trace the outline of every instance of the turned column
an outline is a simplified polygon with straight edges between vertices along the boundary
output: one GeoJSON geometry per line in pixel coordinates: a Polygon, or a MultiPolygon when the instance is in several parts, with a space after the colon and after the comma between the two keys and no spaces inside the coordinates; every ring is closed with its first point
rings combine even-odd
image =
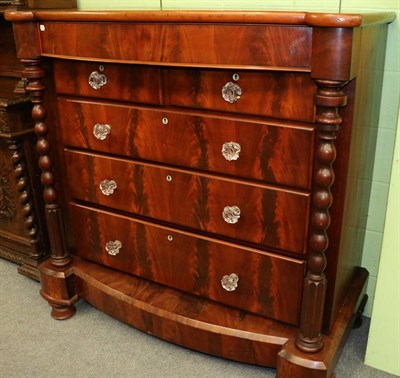
{"type": "Polygon", "coordinates": [[[307,263],[307,272],[304,283],[301,318],[299,331],[296,341],[297,348],[302,351],[311,353],[319,351],[323,346],[322,334],[321,332],[327,281],[325,277],[326,259],[325,252],[328,247],[329,242],[327,234],[327,230],[330,224],[330,215],[329,210],[333,200],[330,188],[334,181],[334,172],[332,165],[336,157],[335,142],[342,120],[338,112],[339,108],[345,106],[347,102],[347,96],[342,92],[342,88],[347,82],[343,81],[323,80],[314,80],[318,87],[315,101],[317,108],[316,120],[317,130],[315,160],[315,165],[313,177],[312,204],[310,219],[310,227],[308,243],[309,247],[309,255],[307,263]]]}
{"type": "Polygon", "coordinates": [[[67,265],[71,262],[71,258],[66,247],[65,234],[63,222],[61,215],[61,210],[58,203],[58,194],[55,185],[55,178],[53,172],[53,161],[50,155],[50,145],[48,137],[48,128],[45,122],[46,118],[46,111],[43,105],[43,99],[45,87],[42,81],[45,72],[40,63],[40,59],[21,59],[25,66],[23,76],[29,80],[25,90],[29,93],[33,104],[32,115],[35,122],[34,131],[38,139],[37,140],[36,148],[39,155],[39,166],[41,170],[41,182],[44,187],[43,197],[45,202],[45,214],[48,228],[51,253],[51,264],[57,267],[63,267],[67,265]]]}
{"type": "Polygon", "coordinates": [[[25,156],[19,140],[15,139],[11,139],[8,143],[8,149],[12,152],[11,161],[13,168],[13,172],[16,180],[17,186],[16,186],[19,193],[19,200],[23,215],[25,219],[24,223],[29,237],[30,243],[32,246],[30,254],[32,258],[36,261],[41,257],[42,252],[37,245],[38,241],[39,228],[36,222],[34,208],[31,195],[29,181],[26,172],[25,156]]]}

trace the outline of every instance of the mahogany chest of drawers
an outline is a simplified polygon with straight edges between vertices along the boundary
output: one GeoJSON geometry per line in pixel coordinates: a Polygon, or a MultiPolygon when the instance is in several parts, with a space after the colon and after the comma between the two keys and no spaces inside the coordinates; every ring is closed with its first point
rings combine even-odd
{"type": "Polygon", "coordinates": [[[364,138],[367,123],[373,122],[380,97],[387,25],[393,18],[393,14],[341,15],[306,13],[240,12],[88,12],[35,11],[9,13],[32,99],[46,209],[52,247],[52,259],[41,266],[42,296],[49,301],[55,319],[66,319],[74,314],[74,302],[81,297],[114,317],[161,338],[197,350],[240,361],[276,367],[279,377],[330,377],[348,331],[363,298],[367,276],[365,269],[359,268],[370,188],[368,183],[375,138],[364,138]]]}

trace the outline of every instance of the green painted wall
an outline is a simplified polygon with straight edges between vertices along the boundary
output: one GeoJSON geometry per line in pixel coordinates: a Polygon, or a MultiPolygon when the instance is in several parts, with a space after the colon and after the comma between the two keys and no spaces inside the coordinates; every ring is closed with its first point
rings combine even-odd
{"type": "MultiPolygon", "coordinates": [[[[155,0],[120,0],[112,2],[108,0],[78,0],[78,6],[83,9],[242,9],[317,11],[350,13],[355,12],[390,11],[397,11],[398,18],[389,28],[380,119],[378,123],[369,127],[378,127],[378,138],[370,206],[367,223],[362,265],[368,269],[370,273],[368,288],[369,299],[364,315],[371,316],[375,295],[375,288],[378,287],[371,326],[371,338],[368,345],[367,358],[367,363],[380,369],[396,372],[396,367],[392,364],[399,359],[394,357],[391,365],[390,350],[399,350],[399,345],[394,342],[394,333],[385,337],[386,333],[380,333],[379,328],[382,323],[389,328],[395,322],[399,323],[400,315],[397,307],[397,318],[392,316],[391,321],[386,320],[385,315],[393,314],[393,298],[387,295],[393,288],[394,281],[386,278],[389,270],[395,266],[394,277],[398,276],[400,268],[398,259],[399,251],[398,236],[399,230],[393,232],[392,228],[399,225],[398,212],[393,215],[393,211],[386,213],[397,124],[400,94],[400,33],[399,29],[400,7],[400,0],[282,0],[278,1],[268,0],[155,0]],[[393,247],[397,245],[397,251],[393,247]],[[378,270],[380,274],[378,279],[378,270]]],[[[394,191],[399,180],[397,176],[392,183],[394,191]]],[[[398,296],[400,284],[396,281],[398,296]]]]}
{"type": "Polygon", "coordinates": [[[366,236],[364,247],[362,265],[367,268],[370,274],[368,289],[369,300],[365,311],[366,316],[371,316],[374,299],[382,244],[390,177],[396,132],[400,91],[400,48],[400,34],[399,30],[400,4],[399,0],[341,0],[341,9],[342,13],[384,11],[393,11],[397,13],[397,20],[389,26],[382,98],[379,125],[368,125],[374,127],[378,126],[378,137],[370,205],[366,230],[366,236]]]}
{"type": "Polygon", "coordinates": [[[160,0],[124,0],[77,0],[78,6],[79,9],[88,10],[119,10],[136,9],[140,9],[144,10],[147,9],[160,9],[160,0]]]}
{"type": "Polygon", "coordinates": [[[396,139],[395,152],[393,163],[385,225],[383,237],[383,243],[381,256],[380,260],[376,290],[365,362],[369,365],[396,375],[400,376],[400,260],[400,237],[399,230],[400,200],[400,112],[396,139]]]}

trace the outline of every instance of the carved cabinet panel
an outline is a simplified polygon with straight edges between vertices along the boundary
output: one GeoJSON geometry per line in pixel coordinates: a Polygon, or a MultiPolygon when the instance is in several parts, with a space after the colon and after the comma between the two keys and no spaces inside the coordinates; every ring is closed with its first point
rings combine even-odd
{"type": "Polygon", "coordinates": [[[33,130],[34,123],[31,117],[32,104],[23,87],[24,82],[21,78],[22,67],[18,62],[13,42],[12,25],[4,20],[2,12],[0,12],[1,51],[0,56],[0,256],[20,265],[19,272],[38,280],[38,266],[49,254],[46,226],[44,220],[44,205],[41,197],[42,187],[40,183],[35,147],[36,139],[33,130]]]}

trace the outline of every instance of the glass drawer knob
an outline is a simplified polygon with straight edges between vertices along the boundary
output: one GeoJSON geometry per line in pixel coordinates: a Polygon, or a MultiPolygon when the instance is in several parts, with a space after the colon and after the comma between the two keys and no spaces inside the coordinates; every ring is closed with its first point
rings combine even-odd
{"type": "Polygon", "coordinates": [[[121,248],[122,248],[122,243],[118,240],[114,240],[116,241],[111,241],[107,242],[105,248],[109,255],[115,256],[119,253],[121,248]]]}
{"type": "Polygon", "coordinates": [[[107,196],[111,195],[117,188],[117,183],[113,180],[106,180],[108,179],[101,181],[100,186],[99,186],[102,193],[107,196]]]}
{"type": "Polygon", "coordinates": [[[242,90],[238,85],[231,82],[229,82],[223,86],[222,91],[222,96],[224,100],[230,103],[234,103],[238,100],[239,100],[242,94],[242,90]]]}
{"type": "Polygon", "coordinates": [[[221,284],[223,288],[227,291],[235,291],[238,285],[239,278],[237,274],[233,273],[232,274],[223,276],[223,277],[221,280],[221,284]]]}
{"type": "Polygon", "coordinates": [[[222,214],[224,221],[229,224],[233,224],[237,223],[240,217],[240,208],[237,206],[226,206],[223,211],[222,214]]]}
{"type": "Polygon", "coordinates": [[[99,140],[105,140],[107,136],[107,135],[111,133],[111,126],[107,124],[96,124],[93,128],[93,135],[99,140]]]}
{"type": "Polygon", "coordinates": [[[96,71],[93,71],[89,76],[88,82],[91,87],[96,90],[100,89],[101,87],[107,83],[107,77],[103,74],[100,73],[96,71]]]}
{"type": "Polygon", "coordinates": [[[222,149],[221,151],[224,158],[229,161],[236,160],[239,158],[239,155],[241,151],[241,145],[235,142],[227,142],[223,144],[222,149]]]}

